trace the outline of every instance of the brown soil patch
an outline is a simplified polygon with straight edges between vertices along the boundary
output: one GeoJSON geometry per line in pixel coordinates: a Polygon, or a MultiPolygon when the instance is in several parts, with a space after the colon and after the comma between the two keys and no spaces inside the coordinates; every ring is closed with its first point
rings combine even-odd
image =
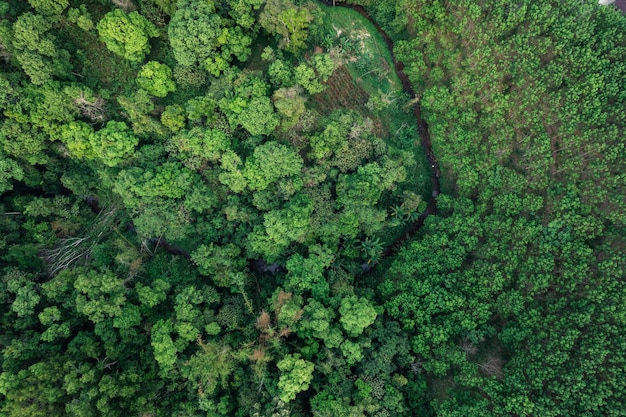
{"type": "Polygon", "coordinates": [[[313,96],[317,109],[325,115],[329,115],[335,110],[348,108],[358,112],[364,116],[371,118],[374,122],[374,127],[373,132],[379,137],[386,137],[387,132],[382,122],[368,110],[366,104],[369,99],[369,94],[360,86],[354,80],[345,66],[339,66],[324,85],[327,86],[326,90],[313,96]]]}
{"type": "Polygon", "coordinates": [[[355,83],[345,66],[338,67],[325,84],[327,86],[326,90],[318,94],[313,97],[320,110],[325,113],[329,114],[338,109],[347,108],[357,111],[365,115],[369,115],[369,111],[366,106],[369,96],[366,91],[355,83]]]}

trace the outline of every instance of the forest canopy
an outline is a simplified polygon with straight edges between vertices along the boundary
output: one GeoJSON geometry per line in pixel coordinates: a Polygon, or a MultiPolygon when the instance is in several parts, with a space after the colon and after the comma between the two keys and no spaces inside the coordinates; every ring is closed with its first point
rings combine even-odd
{"type": "Polygon", "coordinates": [[[599,6],[595,0],[534,1],[482,0],[353,0],[341,5],[310,0],[0,0],[0,414],[8,416],[336,416],[626,416],[626,288],[626,166],[625,121],[626,19],[614,6],[599,6]]]}

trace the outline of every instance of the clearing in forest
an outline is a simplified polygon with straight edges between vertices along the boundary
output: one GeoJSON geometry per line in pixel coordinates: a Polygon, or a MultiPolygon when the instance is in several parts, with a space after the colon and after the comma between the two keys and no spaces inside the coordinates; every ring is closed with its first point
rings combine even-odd
{"type": "Polygon", "coordinates": [[[402,83],[395,72],[393,58],[382,35],[378,32],[375,26],[359,13],[349,8],[321,6],[326,14],[324,47],[329,49],[334,61],[341,65],[327,81],[327,89],[314,97],[316,107],[321,111],[328,114],[338,108],[350,108],[372,118],[379,134],[383,137],[387,143],[397,148],[414,152],[417,166],[409,168],[411,173],[402,188],[419,193],[426,200],[431,195],[430,182],[430,167],[422,149],[416,123],[408,95],[403,90],[402,83]]]}

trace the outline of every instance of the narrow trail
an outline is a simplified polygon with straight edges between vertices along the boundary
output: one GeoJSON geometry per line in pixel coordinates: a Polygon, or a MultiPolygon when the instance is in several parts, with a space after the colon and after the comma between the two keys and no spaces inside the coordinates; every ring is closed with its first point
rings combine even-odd
{"type": "MultiPolygon", "coordinates": [[[[426,209],[420,215],[416,221],[411,224],[403,234],[383,250],[383,257],[389,256],[406,241],[412,237],[423,225],[426,218],[430,215],[435,213],[437,208],[436,200],[440,192],[440,171],[438,161],[432,149],[432,145],[427,123],[422,119],[420,106],[416,100],[413,104],[413,112],[415,117],[422,146],[431,168],[431,176],[432,194],[426,209]]],[[[383,38],[392,57],[395,71],[401,82],[404,90],[412,100],[416,99],[416,94],[408,77],[404,71],[404,64],[397,60],[393,50],[394,46],[393,41],[380,25],[372,18],[363,6],[343,3],[330,0],[318,0],[319,2],[332,7],[342,7],[349,8],[356,11],[368,20],[376,29],[383,38]]]]}

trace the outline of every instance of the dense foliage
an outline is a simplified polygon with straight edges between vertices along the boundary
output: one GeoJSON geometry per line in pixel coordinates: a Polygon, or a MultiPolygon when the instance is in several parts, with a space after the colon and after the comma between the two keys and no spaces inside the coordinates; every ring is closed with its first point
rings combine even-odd
{"type": "Polygon", "coordinates": [[[521,416],[625,416],[626,298],[625,288],[626,152],[624,137],[626,19],[611,7],[601,7],[593,0],[537,1],[430,0],[358,1],[395,41],[394,55],[402,62],[419,99],[406,95],[385,41],[374,26],[355,11],[305,0],[33,0],[0,2],[0,414],[8,416],[521,416]],[[401,238],[424,209],[433,189],[412,106],[419,103],[444,175],[437,211],[408,242],[401,238]]]}
{"type": "Polygon", "coordinates": [[[448,377],[446,391],[433,403],[438,416],[509,415],[625,415],[623,369],[626,358],[624,339],[624,260],[626,213],[624,118],[624,64],[626,19],[616,10],[581,1],[546,2],[464,1],[406,1],[413,23],[410,39],[396,43],[396,51],[418,91],[424,116],[429,124],[435,151],[447,175],[448,191],[455,199],[440,199],[440,216],[429,218],[420,236],[395,259],[381,288],[387,312],[417,334],[410,341],[425,371],[438,378],[448,377]]]}

